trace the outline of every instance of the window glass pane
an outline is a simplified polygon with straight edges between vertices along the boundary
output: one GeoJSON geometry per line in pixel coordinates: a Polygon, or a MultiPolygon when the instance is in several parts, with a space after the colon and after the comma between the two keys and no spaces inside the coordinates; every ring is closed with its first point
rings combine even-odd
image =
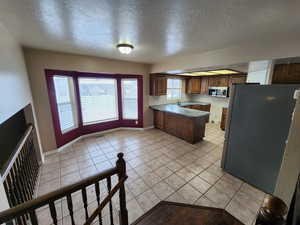
{"type": "Polygon", "coordinates": [[[83,124],[88,124],[95,123],[103,121],[116,120],[118,119],[117,99],[116,84],[116,79],[96,78],[79,78],[80,99],[81,103],[83,124]]]}
{"type": "Polygon", "coordinates": [[[138,119],[138,96],[137,79],[122,79],[122,95],[123,115],[123,119],[138,119]]]}
{"type": "Polygon", "coordinates": [[[173,86],[173,79],[167,79],[167,86],[168,88],[172,88],[173,86]]]}
{"type": "Polygon", "coordinates": [[[180,99],[181,97],[181,91],[182,83],[181,79],[168,79],[167,84],[167,98],[170,99],[180,99]]]}
{"type": "Polygon", "coordinates": [[[77,127],[77,119],[75,111],[74,96],[74,91],[73,80],[71,77],[61,76],[54,76],[53,78],[55,90],[56,99],[58,110],[60,126],[61,130],[63,133],[72,129],[73,128],[77,127]]]}
{"type": "Polygon", "coordinates": [[[179,79],[168,79],[167,82],[167,87],[170,88],[181,88],[181,80],[179,79]]]}

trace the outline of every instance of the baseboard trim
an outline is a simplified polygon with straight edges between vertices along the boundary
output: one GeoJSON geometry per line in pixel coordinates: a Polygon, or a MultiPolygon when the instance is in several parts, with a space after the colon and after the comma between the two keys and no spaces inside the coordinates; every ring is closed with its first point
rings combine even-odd
{"type": "Polygon", "coordinates": [[[102,134],[109,133],[114,132],[112,131],[125,130],[137,130],[141,131],[151,129],[155,127],[153,126],[147,126],[149,127],[141,128],[135,128],[125,127],[115,128],[103,131],[97,132],[96,132],[89,134],[83,135],[75,139],[60,147],[56,149],[51,150],[44,153],[43,154],[44,156],[48,156],[56,153],[61,152],[68,147],[81,139],[89,137],[97,136],[102,134]]]}

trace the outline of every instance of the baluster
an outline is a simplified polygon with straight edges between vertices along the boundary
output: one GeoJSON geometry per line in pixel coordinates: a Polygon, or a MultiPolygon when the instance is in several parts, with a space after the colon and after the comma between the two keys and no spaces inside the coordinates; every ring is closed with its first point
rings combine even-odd
{"type": "MultiPolygon", "coordinates": [[[[7,176],[4,183],[4,186],[6,190],[7,195],[8,195],[10,207],[16,206],[18,201],[17,199],[16,192],[11,181],[11,171],[10,171],[7,176]]],[[[17,224],[22,224],[22,221],[19,216],[18,218],[17,216],[16,221],[17,219],[17,224]]]]}
{"type": "Polygon", "coordinates": [[[30,210],[30,214],[29,212],[30,216],[31,224],[34,225],[38,225],[38,220],[36,214],[34,210],[32,210],[31,212],[30,210]]]}
{"type": "Polygon", "coordinates": [[[35,148],[33,140],[33,129],[30,136],[30,144],[31,148],[30,148],[32,152],[34,162],[36,166],[38,172],[39,167],[39,163],[37,157],[35,148]]]}
{"type": "MultiPolygon", "coordinates": [[[[114,224],[113,219],[113,211],[112,204],[112,200],[110,199],[109,203],[110,219],[110,224],[112,225],[114,224]]],[[[111,177],[109,177],[108,176],[107,181],[108,194],[110,194],[111,190],[111,177]]]]}
{"type": "Polygon", "coordinates": [[[10,171],[7,176],[6,179],[6,180],[8,184],[9,192],[8,191],[10,198],[11,196],[11,203],[12,203],[11,207],[15,206],[19,203],[16,202],[18,202],[15,189],[12,183],[11,178],[11,171],[10,171]]]}
{"type": "Polygon", "coordinates": [[[87,196],[86,189],[84,186],[82,189],[82,197],[84,205],[85,212],[86,220],[88,219],[88,211],[87,206],[88,208],[87,200],[87,196]]]}
{"type": "Polygon", "coordinates": [[[8,201],[11,208],[13,205],[13,199],[12,201],[13,197],[11,195],[10,189],[8,183],[6,178],[3,183],[5,191],[8,197],[8,201]]]}
{"type": "Polygon", "coordinates": [[[26,181],[21,167],[22,167],[20,160],[21,160],[19,156],[21,155],[19,155],[16,159],[15,163],[17,170],[17,174],[16,172],[18,182],[23,193],[24,202],[30,200],[30,193],[26,190],[25,185],[26,181]]]}
{"type": "Polygon", "coordinates": [[[17,174],[16,169],[16,165],[14,164],[11,169],[12,173],[12,175],[11,179],[15,188],[17,197],[17,204],[21,204],[21,203],[25,202],[24,195],[24,194],[21,187],[20,186],[19,180],[17,174]]]}
{"type": "Polygon", "coordinates": [[[22,160],[23,168],[21,169],[25,171],[24,172],[26,179],[26,184],[27,188],[29,191],[31,195],[31,198],[34,194],[34,186],[33,188],[31,180],[31,176],[30,174],[27,166],[28,160],[25,153],[24,146],[23,148],[20,152],[20,153],[22,160]]]}
{"type": "Polygon", "coordinates": [[[28,164],[29,166],[32,179],[33,186],[35,187],[36,182],[37,178],[36,170],[35,167],[32,156],[31,155],[29,144],[27,142],[27,144],[26,148],[25,148],[28,160],[28,164]]]}
{"type": "MultiPolygon", "coordinates": [[[[100,204],[100,186],[99,182],[96,182],[95,185],[96,199],[97,199],[98,207],[100,204]]],[[[102,214],[100,211],[99,216],[99,224],[102,225],[102,214]]]]}
{"type": "Polygon", "coordinates": [[[53,224],[57,225],[57,215],[55,205],[53,201],[52,200],[49,204],[50,212],[53,222],[53,224]]]}
{"type": "Polygon", "coordinates": [[[71,194],[67,194],[67,201],[68,209],[70,214],[72,225],[75,225],[73,213],[73,206],[71,194]]]}
{"type": "MultiPolygon", "coordinates": [[[[28,200],[30,200],[29,194],[25,188],[25,183],[23,179],[25,178],[23,177],[22,176],[22,172],[20,168],[19,155],[16,159],[16,160],[12,167],[15,172],[15,176],[17,191],[19,192],[20,200],[21,202],[18,204],[26,202],[28,200]]],[[[28,214],[24,214],[23,216],[22,214],[23,223],[26,224],[26,220],[29,219],[29,215],[28,214]]]]}
{"type": "Polygon", "coordinates": [[[30,182],[28,181],[28,177],[26,173],[25,166],[25,160],[24,160],[22,152],[23,152],[23,148],[22,148],[19,155],[17,159],[18,159],[20,167],[20,176],[25,193],[27,193],[27,201],[32,199],[33,194],[34,194],[30,187],[28,186],[30,182]]]}
{"type": "Polygon", "coordinates": [[[33,143],[31,141],[31,136],[30,136],[28,141],[27,152],[28,150],[28,155],[30,159],[32,166],[34,178],[34,183],[35,183],[38,173],[38,168],[39,168],[38,164],[36,160],[36,155],[33,147],[33,143]]]}
{"type": "Polygon", "coordinates": [[[30,165],[29,167],[30,161],[28,155],[26,152],[26,149],[23,150],[25,151],[22,151],[23,156],[24,160],[24,166],[28,179],[28,185],[31,191],[33,197],[35,189],[35,185],[33,181],[33,175],[30,171],[30,165]]]}
{"type": "MultiPolygon", "coordinates": [[[[122,184],[119,191],[120,210],[119,216],[120,220],[120,225],[128,225],[128,212],[126,206],[126,195],[125,188],[124,184],[122,184]]],[[[118,159],[116,163],[116,167],[118,168],[118,176],[119,182],[122,178],[126,177],[126,164],[124,159],[123,158],[123,153],[120,153],[116,156],[118,156],[118,159]]]]}

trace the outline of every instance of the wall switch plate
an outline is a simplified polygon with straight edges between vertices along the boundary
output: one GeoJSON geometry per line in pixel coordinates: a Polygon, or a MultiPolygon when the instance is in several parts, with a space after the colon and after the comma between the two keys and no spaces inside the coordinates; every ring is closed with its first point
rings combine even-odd
{"type": "Polygon", "coordinates": [[[295,90],[294,94],[293,98],[294,96],[294,99],[300,99],[300,90],[295,90]]]}

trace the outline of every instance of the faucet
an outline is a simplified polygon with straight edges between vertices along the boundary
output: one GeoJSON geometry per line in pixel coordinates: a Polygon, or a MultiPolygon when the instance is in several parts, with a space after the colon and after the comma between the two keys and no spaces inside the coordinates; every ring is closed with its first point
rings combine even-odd
{"type": "Polygon", "coordinates": [[[178,99],[177,104],[177,105],[181,105],[181,103],[178,99]]]}

